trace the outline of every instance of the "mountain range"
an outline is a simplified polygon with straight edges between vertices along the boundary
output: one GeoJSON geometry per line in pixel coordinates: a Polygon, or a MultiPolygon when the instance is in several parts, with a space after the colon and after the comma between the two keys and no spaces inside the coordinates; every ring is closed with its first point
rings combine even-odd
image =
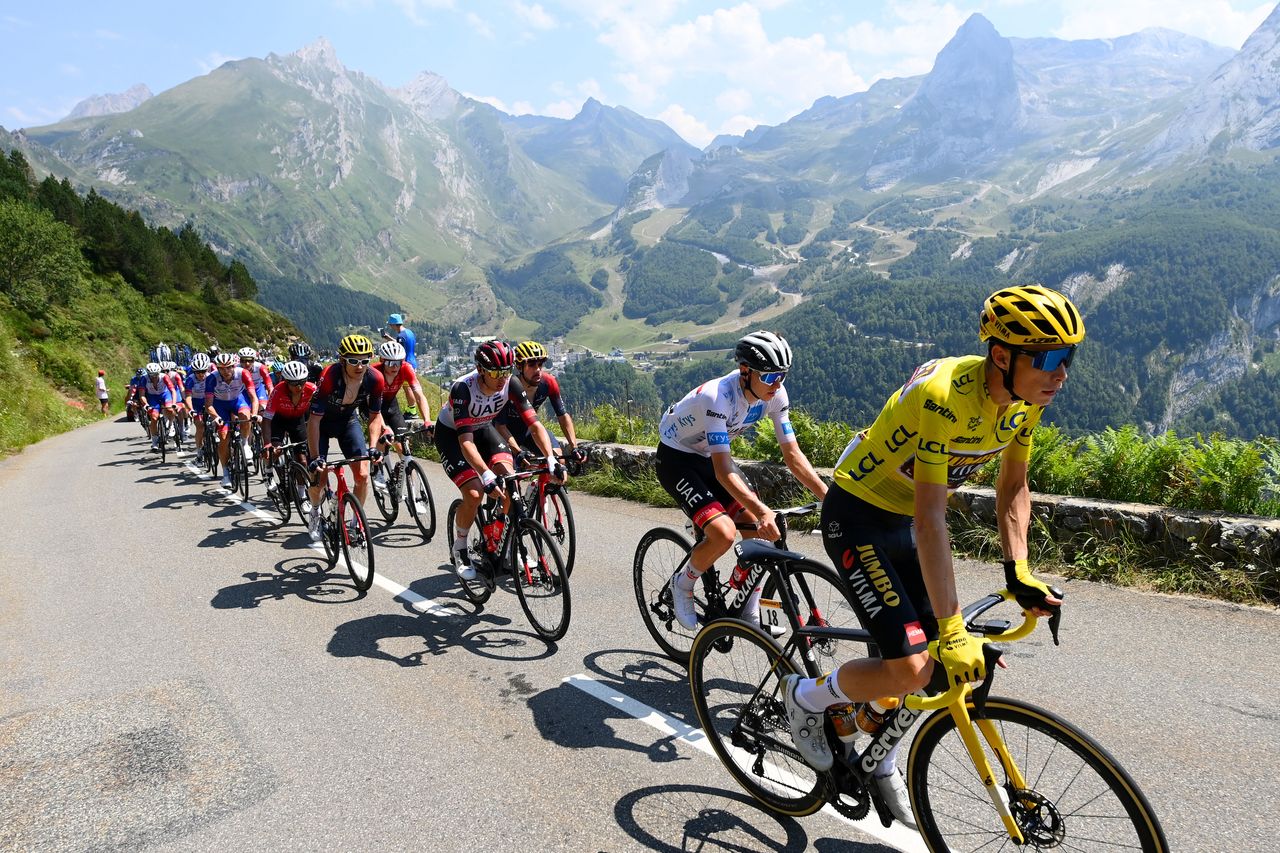
{"type": "MultiPolygon", "coordinates": [[[[1006,39],[981,14],[970,17],[941,51],[928,75],[876,81],[866,92],[825,97],[787,121],[695,149],[662,122],[590,99],[573,119],[510,115],[460,93],[428,71],[397,89],[343,65],[324,38],[290,54],[235,61],[151,98],[90,104],[58,124],[8,134],[38,168],[99,192],[167,225],[192,220],[217,248],[243,259],[271,297],[299,281],[329,282],[390,299],[418,315],[479,327],[532,331],[528,301],[538,294],[512,285],[521,269],[570,271],[549,305],[571,305],[583,293],[579,334],[593,345],[646,343],[699,329],[692,319],[650,327],[632,285],[634,262],[657,241],[683,242],[755,271],[746,287],[727,265],[714,284],[723,293],[699,321],[711,332],[778,315],[809,296],[814,264],[836,264],[823,247],[835,246],[882,275],[914,263],[921,229],[947,231],[953,266],[965,262],[979,242],[1019,233],[999,260],[1001,275],[1028,275],[1052,245],[1034,232],[1080,230],[1124,200],[1130,218],[1142,212],[1132,201],[1224,164],[1269,163],[1280,139],[1280,8],[1236,52],[1171,30],[1151,29],[1113,40],[1006,39]],[[532,263],[550,251],[569,263],[532,263]]],[[[1111,276],[1099,255],[1093,267],[1065,270],[1056,286],[1087,281],[1094,311],[1122,304],[1135,276],[1111,276]]],[[[1196,339],[1170,339],[1134,359],[1163,352],[1163,364],[1188,367],[1233,327],[1223,326],[1196,339]]],[[[1253,316],[1270,317],[1268,292],[1261,286],[1231,298],[1263,305],[1253,316]]],[[[1275,324],[1254,324],[1246,338],[1253,343],[1274,338],[1275,324]]],[[[1149,414],[1152,424],[1165,423],[1177,402],[1149,414]]],[[[1196,382],[1163,376],[1163,387],[1185,390],[1196,382]]]]}

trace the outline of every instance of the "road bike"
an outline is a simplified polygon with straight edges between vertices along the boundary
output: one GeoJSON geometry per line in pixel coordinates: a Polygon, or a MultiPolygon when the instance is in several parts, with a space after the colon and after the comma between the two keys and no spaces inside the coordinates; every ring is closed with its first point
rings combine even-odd
{"type": "Polygon", "coordinates": [[[374,499],[385,522],[389,526],[397,519],[402,498],[426,542],[432,541],[436,529],[437,519],[433,495],[422,464],[412,455],[412,439],[421,434],[430,434],[431,428],[421,425],[394,432],[394,442],[400,442],[404,453],[396,452],[394,443],[388,442],[382,460],[371,467],[371,476],[380,467],[385,474],[386,488],[382,490],[374,486],[374,499]]]}
{"type": "MultiPolygon", "coordinates": [[[[905,775],[913,812],[930,851],[1006,849],[1006,843],[1033,849],[1168,851],[1163,830],[1150,804],[1128,773],[1089,735],[1049,711],[1021,701],[988,695],[1000,649],[986,644],[987,679],[977,688],[967,684],[948,687],[942,666],[935,666],[935,681],[929,689],[905,697],[863,747],[846,746],[835,737],[834,715],[851,713],[852,707],[829,710],[823,726],[836,758],[831,771],[817,772],[804,761],[791,740],[780,681],[791,672],[813,677],[827,671],[811,651],[825,647],[833,651],[843,640],[872,645],[871,635],[863,630],[803,624],[800,611],[784,598],[782,610],[791,632],[782,644],[755,625],[731,618],[715,619],[698,634],[690,652],[689,681],[697,716],[717,756],[739,784],[772,811],[793,816],[812,814],[826,804],[850,819],[862,819],[873,807],[886,827],[893,819],[871,778],[882,759],[920,723],[909,748],[905,775]]],[[[1004,619],[980,620],[986,612],[1014,597],[1002,590],[963,608],[966,626],[989,643],[1016,641],[1032,633],[1037,618],[1025,610],[1019,627],[1004,619]]],[[[744,565],[767,564],[786,574],[814,561],[752,539],[736,547],[744,565]]],[[[1056,644],[1059,613],[1048,621],[1056,644]]]]}
{"type": "Polygon", "coordinates": [[[537,476],[530,479],[525,489],[524,500],[532,518],[542,524],[556,541],[564,560],[566,577],[572,575],[576,553],[576,528],[567,488],[551,478],[549,462],[543,458],[542,462],[527,469],[537,476]]]}
{"type": "MultiPolygon", "coordinates": [[[[748,612],[754,590],[763,583],[758,619],[773,633],[786,630],[779,610],[780,590],[789,587],[792,597],[803,602],[804,623],[857,627],[859,623],[846,582],[830,568],[811,561],[782,578],[767,562],[747,568],[739,564],[724,577],[715,566],[702,573],[700,586],[695,587],[695,607],[701,625],[724,616],[742,617],[748,612]]],[[[669,581],[674,574],[687,566],[693,544],[688,537],[667,527],[656,527],[646,532],[638,544],[633,561],[633,581],[636,601],[646,627],[662,651],[676,663],[687,664],[696,631],[685,628],[676,620],[669,581]]],[[[785,548],[789,520],[814,514],[821,506],[814,502],[774,511],[780,535],[779,544],[785,548]]],[[[755,523],[738,523],[739,530],[755,530],[755,523]]],[[[701,540],[701,530],[695,530],[696,539],[701,540]]]]}
{"type": "Polygon", "coordinates": [[[205,413],[204,417],[205,423],[205,428],[203,432],[203,442],[202,446],[204,466],[211,476],[217,477],[220,464],[218,453],[218,435],[215,420],[205,413]]]}
{"type": "MultiPolygon", "coordinates": [[[[519,488],[519,482],[536,476],[526,471],[499,477],[499,490],[510,495],[510,507],[505,517],[500,513],[501,503],[498,494],[490,495],[480,506],[468,537],[468,557],[477,574],[473,580],[459,579],[468,598],[476,604],[482,604],[488,600],[496,586],[498,574],[506,567],[522,608],[536,633],[548,641],[560,640],[566,633],[570,623],[571,603],[569,580],[559,548],[544,526],[531,517],[519,488]]],[[[463,501],[455,499],[447,512],[446,530],[455,531],[455,517],[463,501]]],[[[450,559],[456,571],[459,567],[457,555],[450,546],[450,559]]]]}
{"type": "Polygon", "coordinates": [[[321,462],[316,474],[325,476],[324,490],[320,502],[320,527],[321,539],[329,569],[335,568],[340,552],[357,589],[362,592],[368,590],[372,584],[374,575],[374,550],[366,516],[363,508],[353,492],[348,489],[344,472],[345,468],[374,457],[370,454],[363,454],[334,462],[321,462]]]}
{"type": "MultiPolygon", "coordinates": [[[[220,434],[225,427],[228,452],[225,470],[230,482],[230,490],[232,494],[239,493],[246,502],[249,496],[249,461],[245,457],[244,442],[238,427],[241,421],[237,420],[229,423],[221,418],[215,418],[213,424],[215,430],[220,434]]],[[[211,431],[207,424],[206,432],[211,431]]],[[[214,452],[216,458],[216,444],[214,452]]]]}
{"type": "Polygon", "coordinates": [[[307,499],[307,486],[310,479],[300,460],[305,460],[307,441],[288,441],[274,446],[268,469],[271,474],[271,483],[266,490],[269,501],[281,519],[281,524],[287,524],[295,507],[304,523],[308,520],[303,501],[307,499]],[[298,480],[296,469],[302,469],[302,477],[298,480]]]}

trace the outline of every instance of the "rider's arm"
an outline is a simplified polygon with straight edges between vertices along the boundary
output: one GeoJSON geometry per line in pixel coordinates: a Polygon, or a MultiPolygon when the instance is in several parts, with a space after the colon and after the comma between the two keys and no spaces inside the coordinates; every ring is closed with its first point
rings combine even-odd
{"type": "Polygon", "coordinates": [[[1028,556],[1028,532],[1032,509],[1031,494],[1027,479],[1028,461],[1013,461],[1006,457],[1002,460],[996,484],[997,523],[1005,558],[1011,560],[1025,560],[1028,556]]]}
{"type": "Polygon", "coordinates": [[[553,457],[553,449],[549,435],[546,429],[539,421],[535,420],[530,427],[530,432],[541,453],[551,462],[547,463],[553,467],[556,463],[553,457]]]}
{"type": "Polygon", "coordinates": [[[923,578],[935,616],[939,619],[959,613],[960,607],[955,584],[953,562],[946,516],[948,494],[947,485],[922,481],[917,479],[915,483],[914,512],[917,552],[923,578]]]}
{"type": "Polygon", "coordinates": [[[320,424],[323,416],[314,412],[308,417],[307,430],[307,436],[309,457],[313,460],[318,458],[319,454],[320,432],[320,424]]]}
{"type": "Polygon", "coordinates": [[[711,452],[711,460],[718,481],[734,498],[739,503],[759,521],[773,517],[773,511],[755,495],[734,468],[731,455],[727,452],[711,452]]]}
{"type": "Polygon", "coordinates": [[[783,459],[788,468],[796,479],[820,500],[825,498],[827,488],[825,483],[814,469],[796,441],[779,444],[783,459]]]}
{"type": "Polygon", "coordinates": [[[576,433],[573,421],[571,415],[567,413],[557,416],[557,420],[565,437],[566,443],[570,449],[576,448],[577,444],[576,433]]]}

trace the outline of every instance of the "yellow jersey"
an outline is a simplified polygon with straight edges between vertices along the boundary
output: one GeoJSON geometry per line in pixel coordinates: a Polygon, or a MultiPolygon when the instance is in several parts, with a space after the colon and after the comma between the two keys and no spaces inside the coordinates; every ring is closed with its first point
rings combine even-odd
{"type": "Polygon", "coordinates": [[[945,484],[950,492],[971,477],[982,465],[1003,452],[1010,461],[1027,461],[1031,452],[1033,428],[1039,423],[1044,407],[1018,401],[1002,408],[990,400],[985,377],[985,356],[966,356],[931,360],[917,368],[908,381],[889,398],[874,423],[848,443],[835,468],[834,479],[839,486],[855,496],[882,509],[904,515],[914,515],[915,482],[945,484]]]}

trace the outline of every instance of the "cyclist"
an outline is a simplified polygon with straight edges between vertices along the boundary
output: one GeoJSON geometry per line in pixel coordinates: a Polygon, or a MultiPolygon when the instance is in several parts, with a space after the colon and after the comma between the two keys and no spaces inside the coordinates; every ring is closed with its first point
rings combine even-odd
{"type": "Polygon", "coordinates": [[[267,365],[258,360],[258,353],[251,347],[245,346],[238,351],[240,366],[251,374],[254,380],[255,392],[261,401],[267,400],[273,388],[274,384],[267,365]]]}
{"type": "MultiPolygon", "coordinates": [[[[467,553],[467,536],[484,494],[497,488],[497,474],[512,473],[512,454],[492,424],[508,401],[513,402],[520,417],[529,428],[540,451],[550,457],[552,448],[545,430],[538,421],[521,384],[511,373],[514,362],[513,349],[503,341],[494,340],[480,344],[475,353],[476,369],[455,380],[451,388],[449,404],[438,413],[434,438],[445,471],[462,493],[462,502],[456,517],[452,548],[458,559],[460,576],[467,581],[475,578],[475,572],[467,553]]],[[[552,471],[552,477],[563,483],[564,467],[556,462],[552,471]]]]}
{"type": "Polygon", "coordinates": [[[159,441],[159,429],[166,429],[173,424],[174,416],[175,390],[159,362],[149,362],[146,367],[146,376],[140,390],[141,395],[145,400],[145,409],[148,413],[151,439],[151,449],[158,449],[159,441]],[[162,413],[167,425],[159,425],[159,419],[162,413]]]}
{"type": "Polygon", "coordinates": [[[141,421],[144,415],[144,395],[142,389],[146,382],[147,372],[145,366],[137,368],[134,375],[130,380],[127,387],[127,410],[131,419],[136,418],[141,421]]]}
{"type": "MultiPolygon", "coordinates": [[[[1061,605],[1061,594],[1034,576],[1028,568],[1027,534],[1032,509],[1027,473],[1034,428],[1065,383],[1069,364],[1086,332],[1078,309],[1061,293],[1036,285],[1001,288],[986,299],[979,318],[979,338],[987,343],[987,355],[941,358],[925,363],[889,398],[875,422],[848,444],[835,469],[835,484],[824,501],[821,522],[827,553],[850,581],[862,623],[873,636],[881,657],[852,661],[818,680],[789,677],[784,683],[784,698],[796,747],[815,769],[828,769],[834,760],[822,730],[822,712],[829,707],[911,693],[929,684],[935,667],[928,653],[929,640],[937,638],[939,657],[949,683],[983,680],[986,671],[980,641],[965,631],[956,590],[946,515],[947,496],[990,459],[1001,458],[995,500],[1007,585],[1022,606],[1043,617],[1061,605]]],[[[878,787],[896,817],[914,827],[908,800],[891,751],[877,771],[878,787]]]]}
{"type": "Polygon", "coordinates": [[[252,460],[252,453],[249,442],[251,418],[257,418],[260,405],[253,379],[248,370],[236,365],[236,357],[229,353],[220,353],[212,362],[217,369],[206,378],[205,391],[206,418],[219,423],[219,456],[223,469],[221,485],[224,489],[230,489],[231,484],[230,475],[226,468],[231,444],[230,425],[237,421],[241,442],[241,450],[247,463],[252,460]]]}
{"type": "Polygon", "coordinates": [[[185,372],[173,360],[162,362],[162,368],[174,391],[174,422],[177,433],[185,443],[188,437],[187,418],[185,400],[185,372]]]}
{"type": "MultiPolygon", "coordinates": [[[[573,421],[563,401],[557,379],[543,369],[548,357],[546,349],[537,341],[525,341],[514,347],[516,373],[536,413],[545,401],[549,401],[565,436],[563,457],[578,463],[585,461],[585,453],[576,447],[576,435],[573,421]]],[[[504,407],[495,424],[518,461],[522,451],[533,447],[533,439],[511,402],[504,407]]],[[[561,449],[557,437],[548,431],[548,436],[554,451],[561,449]]]]}
{"type": "MultiPolygon", "coordinates": [[[[693,549],[686,568],[672,576],[673,609],[680,624],[690,631],[698,626],[693,592],[698,578],[732,547],[737,530],[735,519],[757,523],[756,531],[742,533],[775,541],[780,535],[772,510],[756,496],[730,454],[731,440],[766,417],[771,418],[784,461],[795,478],[818,498],[825,497],[826,487],[797,443],[789,417],[789,399],[783,383],[792,363],[792,349],[785,339],[773,332],[758,330],[740,339],[735,348],[736,371],[700,385],[666,410],[659,424],[660,438],[654,465],[659,482],[704,535],[693,549]]],[[[757,613],[761,587],[756,587],[747,602],[744,618],[753,619],[757,613]]]]}
{"type": "Polygon", "coordinates": [[[191,357],[191,370],[186,378],[184,390],[185,401],[195,425],[196,466],[204,464],[204,451],[203,447],[205,424],[205,387],[211,365],[210,357],[206,353],[198,352],[191,357]]]}
{"type": "Polygon", "coordinates": [[[307,442],[306,420],[317,385],[308,381],[308,366],[301,361],[291,361],[283,365],[281,372],[282,381],[275,386],[263,412],[263,444],[262,453],[267,467],[266,476],[267,492],[273,491],[279,485],[274,483],[271,465],[280,452],[273,447],[273,436],[295,442],[307,442]]]}
{"type": "MultiPolygon", "coordinates": [[[[380,371],[368,369],[373,356],[373,343],[363,335],[353,334],[342,338],[339,347],[339,362],[325,368],[316,391],[312,397],[307,429],[307,437],[312,469],[317,474],[310,489],[311,511],[309,531],[313,540],[319,541],[320,497],[324,486],[318,472],[323,468],[330,440],[336,437],[342,453],[347,457],[365,454],[383,433],[382,409],[385,385],[380,371]],[[368,444],[362,431],[357,412],[362,408],[369,413],[368,444]]],[[[368,461],[362,461],[352,466],[353,491],[362,505],[366,500],[368,488],[368,461]]]]}
{"type": "MultiPolygon", "coordinates": [[[[425,424],[430,422],[429,408],[416,373],[406,360],[406,350],[397,340],[383,342],[378,348],[379,361],[378,368],[386,385],[383,400],[383,416],[386,430],[404,431],[407,427],[404,414],[399,406],[398,395],[403,386],[407,396],[416,408],[425,424]]],[[[387,488],[386,471],[380,465],[373,477],[374,488],[384,493],[387,488]]],[[[402,442],[395,442],[397,450],[403,452],[402,442]]]]}
{"type": "Polygon", "coordinates": [[[308,380],[314,384],[318,384],[324,366],[315,359],[313,349],[304,341],[297,341],[289,345],[288,350],[290,360],[299,361],[308,366],[308,380]]]}

